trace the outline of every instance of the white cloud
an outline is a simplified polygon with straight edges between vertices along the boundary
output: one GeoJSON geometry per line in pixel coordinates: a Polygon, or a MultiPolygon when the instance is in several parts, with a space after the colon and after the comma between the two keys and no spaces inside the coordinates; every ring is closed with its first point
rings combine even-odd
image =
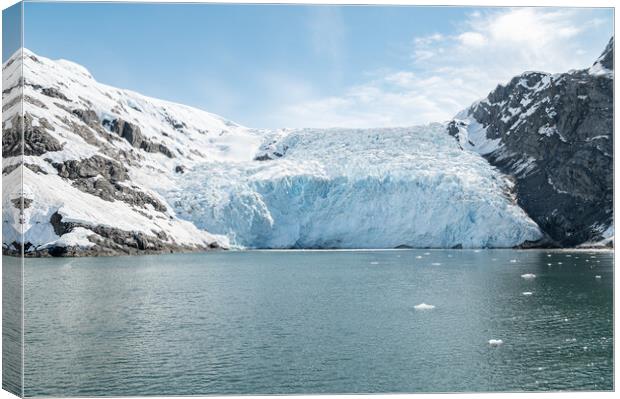
{"type": "Polygon", "coordinates": [[[315,97],[287,104],[277,111],[277,118],[281,125],[296,127],[321,127],[336,126],[369,127],[408,125],[446,120],[476,100],[487,95],[494,87],[527,70],[541,70],[551,72],[560,72],[589,66],[596,58],[606,43],[596,43],[596,47],[592,46],[592,37],[587,35],[599,29],[598,38],[611,33],[611,27],[587,9],[518,8],[472,12],[452,35],[438,33],[412,39],[411,70],[385,71],[371,80],[350,87],[338,96],[315,97]]]}
{"type": "Polygon", "coordinates": [[[414,43],[417,45],[426,45],[443,40],[444,36],[438,33],[434,33],[434,34],[427,36],[414,38],[414,43]]]}
{"type": "Polygon", "coordinates": [[[477,47],[484,46],[487,42],[487,38],[482,34],[478,32],[464,32],[458,36],[458,40],[460,41],[462,45],[470,47],[477,47]]]}

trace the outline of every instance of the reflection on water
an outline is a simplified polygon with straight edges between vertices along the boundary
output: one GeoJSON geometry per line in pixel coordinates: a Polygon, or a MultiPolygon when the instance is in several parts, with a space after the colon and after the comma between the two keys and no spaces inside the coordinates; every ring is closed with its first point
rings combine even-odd
{"type": "Polygon", "coordinates": [[[135,257],[26,260],[26,352],[25,375],[26,395],[129,395],[314,393],[563,390],[613,390],[613,260],[610,252],[525,251],[408,250],[400,251],[339,251],[239,252],[135,257]],[[502,340],[502,345],[489,345],[490,339],[502,340]],[[422,302],[435,308],[415,309],[422,302]],[[535,278],[521,278],[525,274],[535,274],[535,278]]]}

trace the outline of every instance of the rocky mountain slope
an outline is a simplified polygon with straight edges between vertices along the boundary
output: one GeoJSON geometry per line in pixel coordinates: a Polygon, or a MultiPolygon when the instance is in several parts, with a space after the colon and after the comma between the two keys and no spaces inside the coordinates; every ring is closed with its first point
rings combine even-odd
{"type": "Polygon", "coordinates": [[[246,129],[212,114],[184,106],[150,98],[131,92],[100,84],[81,66],[64,60],[53,61],[24,50],[23,59],[18,52],[3,65],[3,249],[6,254],[21,250],[22,242],[27,254],[44,255],[112,254],[204,250],[229,245],[226,237],[212,235],[179,218],[158,192],[170,185],[174,176],[207,159],[223,160],[252,155],[246,153],[256,139],[246,129]],[[26,142],[19,141],[23,127],[26,142]]]}
{"type": "Polygon", "coordinates": [[[455,137],[463,148],[479,153],[500,170],[514,178],[517,202],[545,233],[547,245],[570,246],[608,240],[613,234],[613,37],[601,55],[590,68],[558,74],[538,72],[526,72],[504,85],[500,85],[485,98],[460,113],[448,125],[448,132],[455,137]]]}
{"type": "Polygon", "coordinates": [[[259,130],[246,128],[213,114],[98,83],[82,66],[63,60],[51,60],[24,50],[23,57],[18,53],[3,64],[3,253],[16,254],[23,248],[27,255],[102,255],[198,251],[234,246],[273,248],[512,247],[543,243],[568,246],[601,239],[613,234],[611,190],[612,154],[611,120],[612,46],[608,50],[591,69],[558,75],[528,72],[493,91],[487,99],[473,105],[447,124],[388,129],[297,129],[259,130]]]}

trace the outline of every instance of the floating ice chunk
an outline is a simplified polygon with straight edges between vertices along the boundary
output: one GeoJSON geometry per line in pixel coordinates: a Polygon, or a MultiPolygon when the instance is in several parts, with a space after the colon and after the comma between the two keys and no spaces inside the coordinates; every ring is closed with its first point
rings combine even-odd
{"type": "Polygon", "coordinates": [[[522,278],[527,279],[532,279],[536,278],[536,275],[531,273],[528,273],[521,275],[522,278]]]}
{"type": "Polygon", "coordinates": [[[551,257],[552,255],[551,254],[547,254],[547,257],[551,257]]]}
{"type": "Polygon", "coordinates": [[[565,339],[565,342],[575,342],[578,340],[575,338],[569,338],[565,339]]]}
{"type": "Polygon", "coordinates": [[[532,292],[523,292],[522,295],[527,296],[531,296],[532,294],[532,292]]]}
{"type": "Polygon", "coordinates": [[[481,251],[477,249],[478,250],[474,250],[474,253],[478,253],[481,251]]]}
{"type": "Polygon", "coordinates": [[[436,266],[438,266],[442,264],[438,262],[434,262],[436,263],[432,263],[431,265],[436,266]]]}
{"type": "Polygon", "coordinates": [[[517,263],[517,260],[516,259],[512,259],[511,258],[510,263],[517,263]]]}
{"type": "Polygon", "coordinates": [[[596,275],[595,277],[596,279],[600,279],[603,277],[600,275],[596,275]]]}
{"type": "Polygon", "coordinates": [[[436,306],[424,303],[423,303],[416,305],[413,307],[417,310],[431,310],[435,308],[435,307],[436,306]]]}
{"type": "Polygon", "coordinates": [[[425,252],[425,253],[423,254],[427,256],[431,254],[429,252],[425,252]]]}
{"type": "Polygon", "coordinates": [[[552,266],[552,263],[547,263],[548,266],[552,266]]]}
{"type": "Polygon", "coordinates": [[[416,256],[416,259],[422,259],[422,256],[416,256]]]}
{"type": "Polygon", "coordinates": [[[559,265],[564,264],[562,262],[558,262],[559,265]]]}
{"type": "Polygon", "coordinates": [[[380,263],[376,261],[373,261],[369,263],[372,265],[377,265],[380,263]]]}
{"type": "Polygon", "coordinates": [[[497,347],[503,344],[503,340],[499,339],[490,339],[488,342],[490,346],[497,347]]]}

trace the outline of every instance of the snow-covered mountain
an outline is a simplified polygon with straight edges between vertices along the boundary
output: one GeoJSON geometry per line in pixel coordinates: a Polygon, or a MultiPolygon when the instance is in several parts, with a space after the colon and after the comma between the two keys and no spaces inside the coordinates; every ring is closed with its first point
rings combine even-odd
{"type": "MultiPolygon", "coordinates": [[[[512,159],[512,138],[525,132],[491,135],[495,121],[477,116],[485,101],[471,107],[450,123],[407,128],[379,129],[296,129],[260,130],[247,128],[201,110],[148,97],[98,83],[82,66],[63,60],[49,60],[24,49],[3,64],[3,252],[14,253],[23,246],[28,255],[63,255],[144,253],[200,250],[233,246],[281,248],[503,247],[527,245],[541,239],[549,229],[529,210],[520,178],[541,165],[524,162],[524,156],[512,159]],[[21,143],[21,127],[25,130],[25,141],[21,143]]],[[[604,59],[590,71],[582,72],[596,79],[610,79],[610,70],[604,59]]],[[[517,81],[509,91],[543,86],[530,80],[524,87],[517,81]]],[[[534,139],[514,140],[533,148],[538,137],[556,137],[537,133],[534,139]]],[[[560,92],[562,102],[571,102],[572,92],[560,92]]],[[[601,171],[611,175],[611,164],[600,164],[601,171]]],[[[565,149],[556,154],[560,158],[573,150],[565,149]]],[[[600,229],[609,228],[606,218],[600,229]]],[[[532,104],[542,100],[530,96],[532,104]]],[[[489,104],[506,104],[493,100],[489,104]]]]}
{"type": "Polygon", "coordinates": [[[485,98],[460,113],[448,125],[449,133],[455,137],[463,148],[481,154],[493,165],[514,178],[518,203],[541,228],[550,244],[569,246],[600,241],[608,242],[613,233],[613,53],[614,39],[612,38],[601,55],[590,68],[558,74],[538,72],[526,72],[504,85],[500,85],[485,98]]]}
{"type": "Polygon", "coordinates": [[[251,158],[260,141],[246,129],[212,114],[181,105],[146,97],[136,93],[100,84],[82,66],[63,60],[52,61],[24,49],[23,56],[18,52],[3,65],[3,247],[5,252],[18,251],[21,245],[20,218],[23,222],[25,252],[36,254],[112,254],[201,250],[228,245],[228,238],[213,235],[178,217],[158,192],[170,188],[176,174],[208,160],[221,161],[251,158]],[[25,133],[25,143],[19,138],[22,125],[25,133]],[[23,118],[20,101],[23,97],[23,118]],[[24,155],[21,166],[22,143],[24,155]]]}

